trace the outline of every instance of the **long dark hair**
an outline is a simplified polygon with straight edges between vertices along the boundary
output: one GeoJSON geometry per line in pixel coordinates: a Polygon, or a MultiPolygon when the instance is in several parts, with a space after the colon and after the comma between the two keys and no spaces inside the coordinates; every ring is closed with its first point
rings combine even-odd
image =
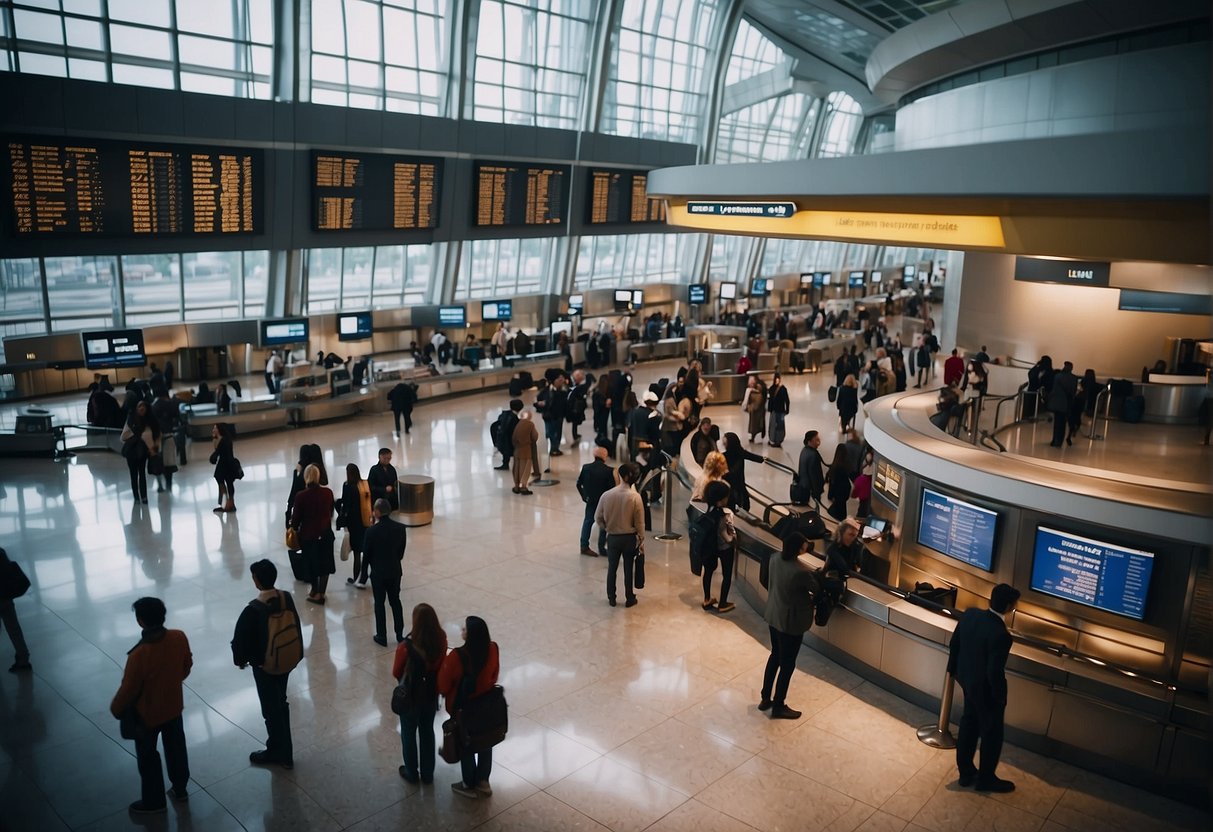
{"type": "Polygon", "coordinates": [[[320,472],[320,485],[327,486],[329,481],[323,457],[323,452],[318,444],[311,444],[307,446],[309,458],[307,464],[311,464],[316,465],[320,472]]]}
{"type": "Polygon", "coordinates": [[[446,648],[446,638],[434,609],[428,603],[419,603],[414,608],[412,616],[412,629],[410,635],[413,646],[422,658],[429,662],[437,661],[446,648]]]}
{"type": "Polygon", "coordinates": [[[741,445],[738,435],[732,432],[727,432],[723,438],[725,448],[724,453],[726,458],[737,455],[741,449],[741,445]]]}
{"type": "Polygon", "coordinates": [[[488,660],[489,653],[490,637],[487,624],[482,618],[475,616],[468,616],[465,620],[466,640],[464,646],[468,663],[464,670],[475,669],[477,673],[484,668],[488,660]]]}
{"type": "Polygon", "coordinates": [[[346,483],[352,485],[357,485],[361,480],[360,470],[355,463],[348,463],[346,467],[346,474],[347,476],[346,483]]]}
{"type": "Polygon", "coordinates": [[[781,559],[785,561],[791,561],[796,559],[809,542],[807,538],[802,534],[798,532],[793,532],[784,539],[781,554],[781,559]]]}

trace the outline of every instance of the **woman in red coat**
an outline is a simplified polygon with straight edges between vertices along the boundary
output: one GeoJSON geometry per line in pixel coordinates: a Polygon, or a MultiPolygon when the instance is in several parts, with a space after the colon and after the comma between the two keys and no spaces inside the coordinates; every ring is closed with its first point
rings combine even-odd
{"type": "Polygon", "coordinates": [[[325,592],[330,575],[336,571],[333,549],[335,537],[332,527],[334,500],[332,490],[320,485],[320,469],[314,465],[308,465],[304,471],[305,488],[295,496],[290,524],[299,530],[299,537],[305,566],[312,585],[307,602],[324,605],[325,601],[325,592]]]}
{"type": "MultiPolygon", "coordinates": [[[[462,631],[464,645],[451,651],[443,662],[438,676],[438,691],[443,695],[448,713],[454,716],[465,701],[489,691],[497,682],[499,674],[499,653],[497,644],[490,639],[486,622],[478,616],[468,616],[462,631]],[[465,674],[472,679],[470,693],[460,690],[465,674]]],[[[490,747],[480,752],[465,751],[461,760],[462,780],[452,784],[452,790],[465,797],[491,796],[492,790],[489,781],[492,765],[492,751],[490,747]]]]}
{"type": "Polygon", "coordinates": [[[407,671],[414,680],[429,678],[429,685],[415,680],[413,689],[416,695],[410,709],[400,715],[403,763],[398,769],[400,776],[409,783],[432,783],[436,757],[433,723],[438,703],[436,679],[447,652],[447,637],[432,606],[421,602],[412,611],[412,630],[397,647],[392,673],[397,682],[401,681],[407,671]]]}

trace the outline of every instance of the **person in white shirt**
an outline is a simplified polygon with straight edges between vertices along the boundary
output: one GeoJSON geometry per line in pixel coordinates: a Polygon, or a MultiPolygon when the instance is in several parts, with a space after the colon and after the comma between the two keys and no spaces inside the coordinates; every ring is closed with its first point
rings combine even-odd
{"type": "Polygon", "coordinates": [[[491,338],[492,358],[504,357],[507,349],[509,333],[504,323],[499,323],[498,327],[491,338]]]}
{"type": "Polygon", "coordinates": [[[283,374],[284,365],[280,356],[277,350],[272,350],[267,360],[265,368],[265,379],[269,393],[275,396],[279,390],[280,379],[283,374]]]}

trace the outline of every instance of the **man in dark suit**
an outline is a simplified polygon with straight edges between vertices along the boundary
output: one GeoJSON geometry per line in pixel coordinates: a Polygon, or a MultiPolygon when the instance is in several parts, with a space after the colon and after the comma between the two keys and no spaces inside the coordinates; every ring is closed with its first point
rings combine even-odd
{"type": "Polygon", "coordinates": [[[975,784],[977,791],[1002,793],[1014,791],[1014,783],[997,777],[995,773],[1002,747],[1007,690],[1005,669],[1012,642],[1003,618],[1015,608],[1021,592],[1009,585],[1000,583],[993,589],[988,610],[967,608],[957,623],[950,645],[948,671],[961,686],[965,697],[964,712],[960,722],[956,748],[959,783],[963,788],[975,784]],[[979,739],[981,746],[980,768],[975,768],[973,762],[979,739]]]}
{"type": "Polygon", "coordinates": [[[1073,363],[1065,360],[1062,371],[1055,374],[1046,402],[1048,410],[1052,413],[1053,423],[1053,432],[1051,446],[1060,448],[1066,436],[1066,429],[1070,409],[1076,395],[1078,383],[1073,373],[1073,363]]]}
{"type": "Polygon", "coordinates": [[[367,478],[372,500],[385,499],[389,504],[390,510],[394,511],[399,508],[398,496],[396,488],[398,484],[398,476],[396,470],[391,464],[392,454],[391,448],[380,448],[378,455],[378,463],[369,470],[367,478]]]}
{"type": "Polygon", "coordinates": [[[385,601],[391,605],[397,644],[404,639],[404,619],[400,596],[402,573],[402,562],[406,546],[407,532],[406,527],[390,518],[392,507],[386,499],[380,498],[373,505],[375,524],[366,530],[364,538],[364,556],[369,567],[372,589],[376,632],[372,640],[381,646],[387,646],[385,601]]]}
{"type": "Polygon", "coordinates": [[[594,461],[583,466],[577,479],[576,486],[586,506],[580,538],[580,554],[591,557],[606,556],[606,529],[600,526],[597,552],[589,546],[590,534],[600,497],[616,485],[614,470],[606,462],[608,455],[607,449],[598,445],[593,451],[594,461]]]}

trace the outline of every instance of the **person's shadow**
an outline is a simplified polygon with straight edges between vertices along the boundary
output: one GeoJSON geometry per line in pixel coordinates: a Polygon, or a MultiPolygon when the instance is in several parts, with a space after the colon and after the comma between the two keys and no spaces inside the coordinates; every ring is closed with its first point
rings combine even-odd
{"type": "Polygon", "coordinates": [[[221,528],[221,536],[218,549],[223,561],[232,577],[238,580],[245,576],[245,557],[240,538],[239,522],[235,513],[229,512],[222,515],[221,528]]]}

